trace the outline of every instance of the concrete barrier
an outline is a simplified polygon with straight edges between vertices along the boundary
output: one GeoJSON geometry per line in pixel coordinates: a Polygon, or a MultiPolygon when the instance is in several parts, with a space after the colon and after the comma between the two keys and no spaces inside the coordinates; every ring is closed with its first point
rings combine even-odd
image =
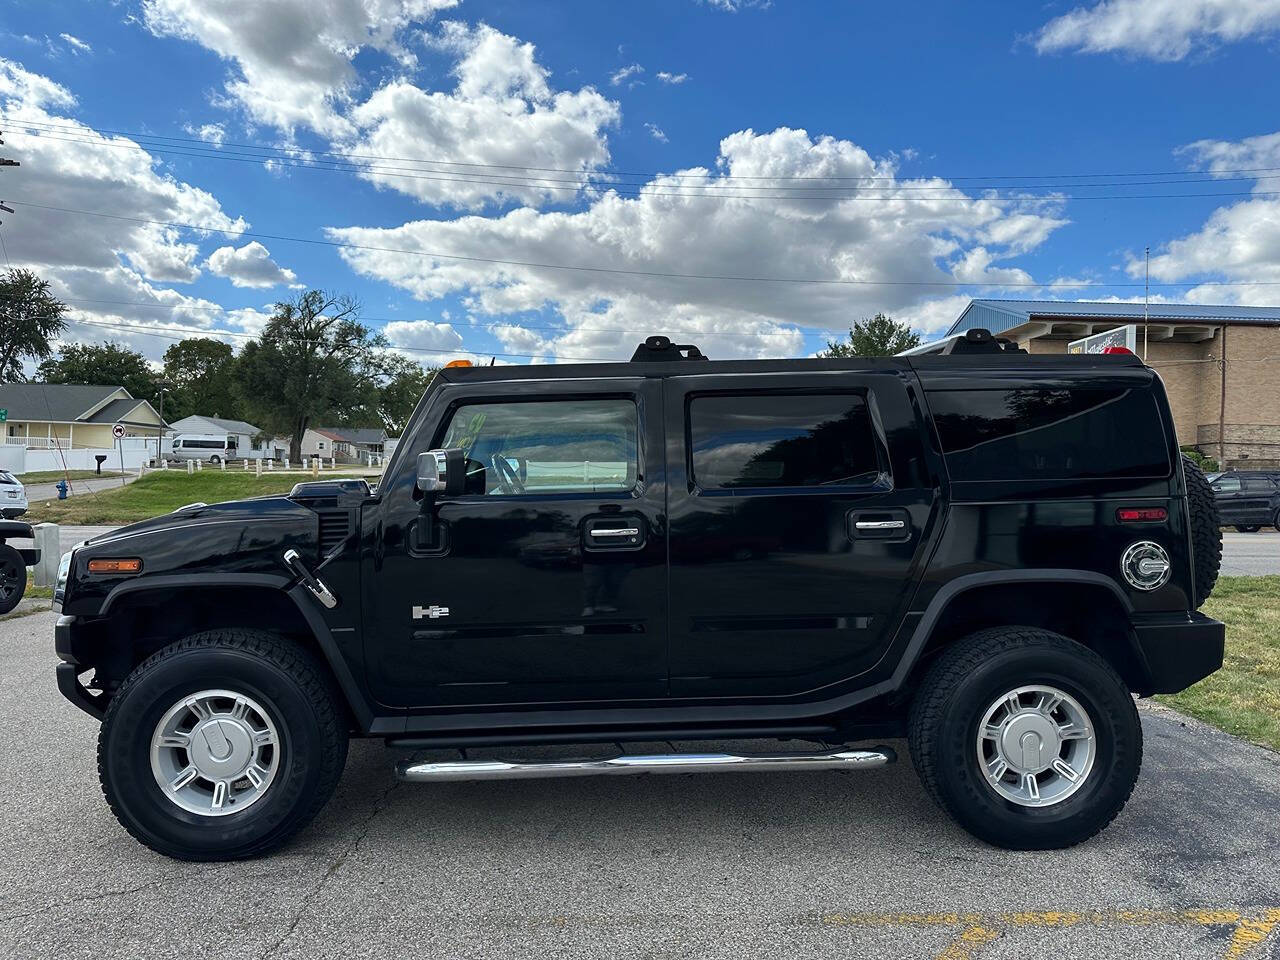
{"type": "Polygon", "coordinates": [[[57,572],[61,554],[60,543],[60,532],[57,524],[43,523],[33,526],[34,544],[40,552],[40,559],[33,568],[35,582],[37,586],[51,587],[55,585],[57,572]]]}

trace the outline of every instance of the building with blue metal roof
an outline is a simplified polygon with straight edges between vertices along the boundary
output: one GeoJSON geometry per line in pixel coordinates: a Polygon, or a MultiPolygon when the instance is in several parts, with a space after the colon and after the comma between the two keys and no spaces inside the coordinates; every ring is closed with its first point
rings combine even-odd
{"type": "Polygon", "coordinates": [[[1033,353],[1067,353],[1071,344],[1107,331],[1123,331],[1135,352],[1160,374],[1168,391],[1180,441],[1222,461],[1225,466],[1280,469],[1280,307],[1096,301],[1062,301],[1003,299],[973,299],[946,332],[946,337],[983,327],[1033,353]]]}

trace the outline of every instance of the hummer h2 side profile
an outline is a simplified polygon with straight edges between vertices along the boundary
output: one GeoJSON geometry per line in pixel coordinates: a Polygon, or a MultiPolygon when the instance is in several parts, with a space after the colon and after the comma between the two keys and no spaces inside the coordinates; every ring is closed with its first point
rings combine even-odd
{"type": "Polygon", "coordinates": [[[736,754],[621,755],[603,760],[400,762],[397,775],[411,781],[714,770],[849,769],[892,761],[891,748],[847,746],[905,736],[925,789],[968,831],[1010,849],[1061,847],[1089,838],[1119,814],[1139,772],[1143,737],[1133,696],[1181,690],[1222,665],[1224,625],[1196,612],[1216,580],[1221,537],[1205,477],[1181,457],[1161,380],[1134,356],[1029,356],[976,330],[932,354],[850,360],[708,361],[694,348],[651,337],[628,363],[444,369],[429,387],[377,486],[350,480],[299,483],[290,495],[190,507],[92,539],[63,557],[57,591],[57,685],[70,700],[102,721],[97,752],[105,798],[127,831],[166,855],[196,860],[253,857],[281,844],[316,815],[340,779],[350,736],[380,738],[399,748],[713,740],[801,740],[823,745],[817,752],[755,749],[736,754]]]}

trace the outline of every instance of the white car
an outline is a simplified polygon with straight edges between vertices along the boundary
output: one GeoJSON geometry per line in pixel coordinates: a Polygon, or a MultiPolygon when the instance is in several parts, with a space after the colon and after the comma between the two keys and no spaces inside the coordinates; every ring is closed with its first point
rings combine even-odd
{"type": "Polygon", "coordinates": [[[29,506],[24,486],[15,476],[7,472],[0,471],[0,516],[6,519],[13,519],[25,513],[29,506]]]}

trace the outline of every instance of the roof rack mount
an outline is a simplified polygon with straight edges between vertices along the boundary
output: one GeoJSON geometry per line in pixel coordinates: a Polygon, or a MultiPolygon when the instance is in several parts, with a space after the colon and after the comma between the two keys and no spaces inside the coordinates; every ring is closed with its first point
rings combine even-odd
{"type": "Polygon", "coordinates": [[[708,359],[695,344],[675,344],[666,336],[656,335],[649,337],[637,347],[631,358],[631,362],[658,362],[688,360],[704,360],[708,359]]]}

